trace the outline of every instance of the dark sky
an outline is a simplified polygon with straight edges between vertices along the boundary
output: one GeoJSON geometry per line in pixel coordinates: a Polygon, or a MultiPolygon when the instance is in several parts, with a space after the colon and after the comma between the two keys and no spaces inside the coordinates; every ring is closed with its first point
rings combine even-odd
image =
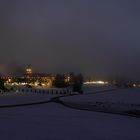
{"type": "Polygon", "coordinates": [[[21,68],[27,65],[32,65],[35,71],[50,72],[68,72],[72,71],[77,72],[81,72],[86,75],[91,75],[97,78],[106,78],[114,76],[121,76],[136,79],[140,79],[140,7],[140,1],[136,0],[0,0],[0,72],[12,70],[16,67],[21,68]]]}

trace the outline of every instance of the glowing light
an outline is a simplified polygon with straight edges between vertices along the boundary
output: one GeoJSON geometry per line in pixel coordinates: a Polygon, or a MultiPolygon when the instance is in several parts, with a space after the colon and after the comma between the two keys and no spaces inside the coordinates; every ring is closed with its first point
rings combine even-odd
{"type": "Polygon", "coordinates": [[[30,67],[29,66],[26,70],[27,75],[28,74],[32,74],[32,68],[30,67]]]}
{"type": "Polygon", "coordinates": [[[39,84],[39,82],[35,82],[34,85],[34,86],[38,86],[39,84]]]}
{"type": "Polygon", "coordinates": [[[101,85],[108,84],[108,82],[106,81],[91,81],[89,82],[90,81],[83,83],[85,84],[100,84],[101,85]]]}
{"type": "Polygon", "coordinates": [[[9,83],[12,82],[12,79],[9,78],[8,81],[9,83]]]}
{"type": "Polygon", "coordinates": [[[138,85],[134,84],[133,83],[133,87],[136,87],[138,85]]]}
{"type": "Polygon", "coordinates": [[[26,83],[21,83],[21,85],[26,85],[26,83]]]}
{"type": "Polygon", "coordinates": [[[40,85],[45,86],[47,86],[43,83],[40,85]]]}

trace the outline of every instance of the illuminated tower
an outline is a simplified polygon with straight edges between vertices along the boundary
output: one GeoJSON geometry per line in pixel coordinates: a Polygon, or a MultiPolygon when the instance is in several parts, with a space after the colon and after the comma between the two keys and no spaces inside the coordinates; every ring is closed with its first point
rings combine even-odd
{"type": "Polygon", "coordinates": [[[26,75],[30,76],[31,74],[32,76],[32,70],[31,66],[28,66],[26,69],[26,75]]]}

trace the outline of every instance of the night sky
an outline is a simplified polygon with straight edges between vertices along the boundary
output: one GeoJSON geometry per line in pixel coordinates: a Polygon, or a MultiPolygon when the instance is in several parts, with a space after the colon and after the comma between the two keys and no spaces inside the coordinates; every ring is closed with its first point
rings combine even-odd
{"type": "Polygon", "coordinates": [[[140,1],[136,0],[0,0],[0,72],[7,72],[22,68],[28,65],[32,65],[35,71],[54,73],[61,72],[81,72],[87,76],[91,75],[93,77],[99,79],[103,79],[117,76],[135,79],[140,79],[140,7],[140,1]]]}

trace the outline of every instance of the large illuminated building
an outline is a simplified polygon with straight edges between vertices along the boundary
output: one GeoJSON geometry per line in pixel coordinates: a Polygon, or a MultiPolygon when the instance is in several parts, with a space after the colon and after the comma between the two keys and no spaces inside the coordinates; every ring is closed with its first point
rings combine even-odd
{"type": "Polygon", "coordinates": [[[25,73],[21,76],[20,77],[16,76],[10,76],[6,75],[6,76],[1,75],[0,78],[3,79],[6,84],[17,85],[25,85],[38,86],[51,87],[53,82],[54,79],[55,81],[55,75],[51,74],[41,73],[34,73],[32,68],[33,67],[29,66],[25,69],[25,73]]]}
{"type": "MultiPolygon", "coordinates": [[[[15,85],[29,85],[35,87],[33,86],[38,87],[36,86],[52,87],[53,85],[53,83],[56,78],[56,75],[52,74],[42,73],[34,73],[32,68],[33,67],[29,66],[28,67],[27,66],[23,75],[19,77],[17,76],[1,76],[1,80],[2,78],[6,84],[15,85]]],[[[73,75],[71,74],[64,74],[64,79],[66,84],[68,85],[72,85],[73,83],[73,75]]]]}
{"type": "Polygon", "coordinates": [[[32,67],[30,66],[29,65],[26,69],[26,73],[25,73],[24,77],[27,83],[28,84],[36,86],[52,86],[53,81],[55,78],[56,77],[52,74],[40,73],[33,73],[32,67]]]}

